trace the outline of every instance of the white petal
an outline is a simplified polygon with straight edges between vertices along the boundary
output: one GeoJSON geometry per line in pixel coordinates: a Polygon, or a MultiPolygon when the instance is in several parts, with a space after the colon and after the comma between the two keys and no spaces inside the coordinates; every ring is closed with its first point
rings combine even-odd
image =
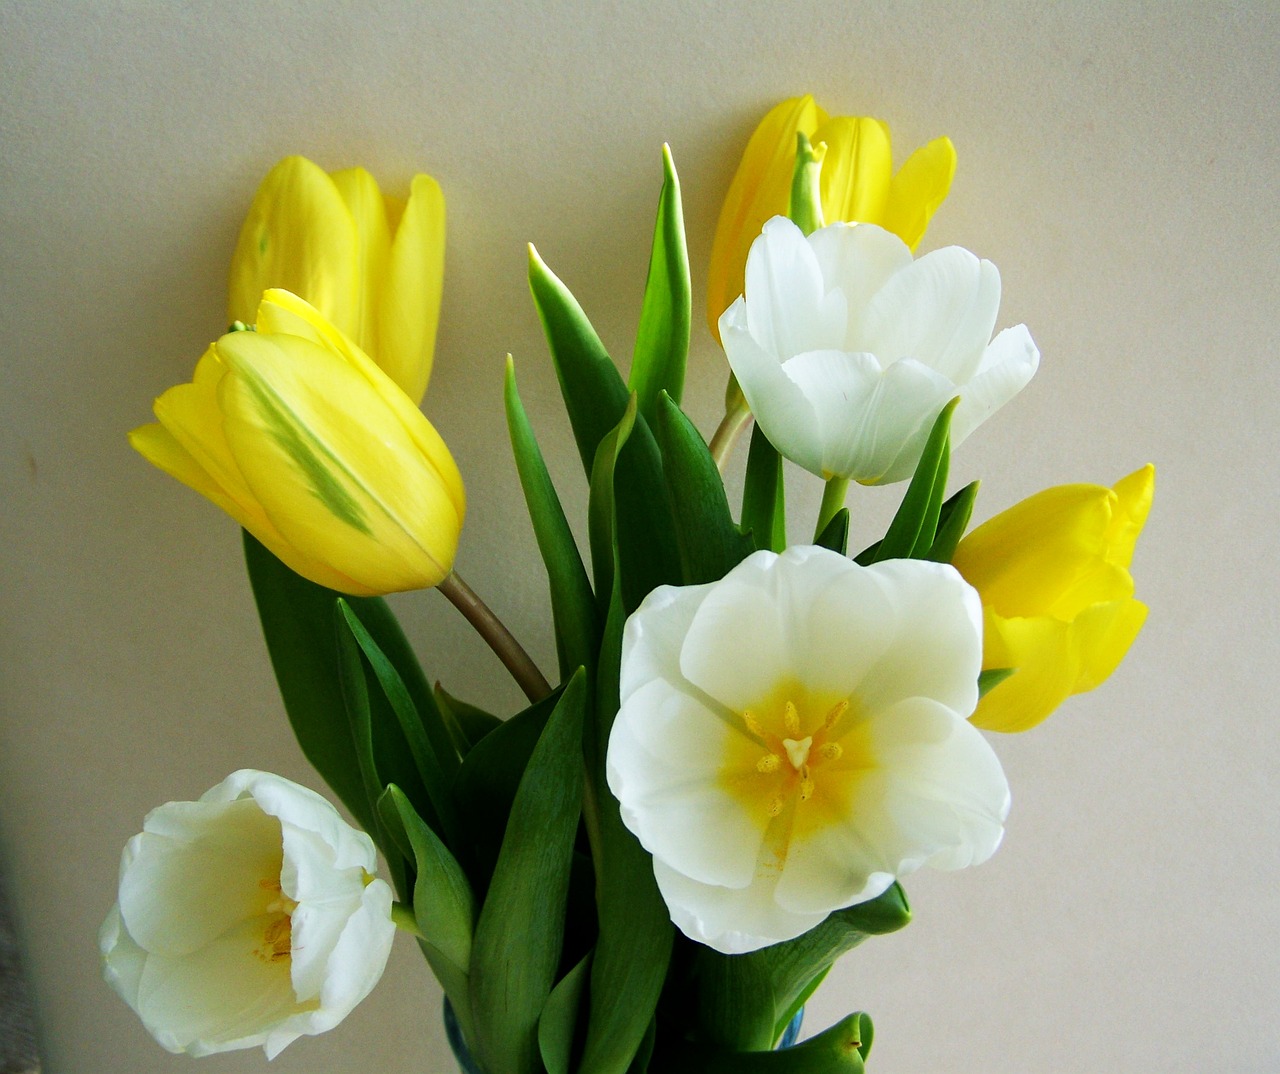
{"type": "Polygon", "coordinates": [[[147,956],[146,952],[129,935],[123,925],[118,906],[112,907],[99,932],[99,946],[102,957],[104,978],[130,1007],[136,1009],[139,987],[147,956]]]}
{"type": "Polygon", "coordinates": [[[137,1012],[148,1029],[165,1048],[198,1056],[263,1044],[269,1027],[296,1010],[287,958],[276,962],[263,961],[255,955],[270,917],[243,922],[198,952],[178,959],[152,955],[148,960],[141,980],[137,1012]]]}
{"type": "Polygon", "coordinates": [[[885,365],[906,357],[923,362],[954,383],[964,383],[972,376],[991,337],[999,306],[1001,286],[997,268],[960,247],[951,247],[927,254],[891,278],[868,305],[857,342],[860,348],[875,352],[885,365]]]}
{"type": "Polygon", "coordinates": [[[174,802],[153,810],[146,820],[143,832],[131,841],[132,863],[121,878],[119,893],[121,915],[128,932],[141,947],[154,954],[179,956],[203,947],[242,920],[264,913],[269,896],[260,881],[278,878],[281,858],[280,825],[251,803],[206,803],[174,802]]]}
{"type": "Polygon", "coordinates": [[[806,914],[787,911],[773,899],[773,883],[755,883],[742,889],[731,889],[698,883],[672,869],[660,860],[654,859],[654,873],[661,893],[676,926],[687,936],[726,954],[744,953],[799,936],[821,922],[829,911],[806,914]]]}
{"type": "Polygon", "coordinates": [[[847,351],[857,351],[861,347],[854,341],[860,338],[863,312],[872,298],[890,278],[913,263],[910,250],[899,237],[875,225],[838,223],[815,231],[807,239],[816,256],[827,290],[838,289],[847,298],[848,322],[844,338],[828,345],[847,351]]]}
{"type": "Polygon", "coordinates": [[[982,608],[977,592],[949,565],[905,560],[888,560],[868,568],[881,585],[895,612],[892,640],[859,687],[860,700],[867,711],[872,714],[907,697],[928,696],[966,718],[977,705],[977,677],[981,669],[982,643],[982,608]]]}
{"type": "Polygon", "coordinates": [[[952,444],[959,444],[978,426],[1020,391],[1030,380],[1038,368],[1039,352],[1024,324],[1001,331],[986,349],[976,374],[963,388],[960,403],[953,416],[951,431],[952,444]]]}
{"type": "Polygon", "coordinates": [[[752,879],[769,801],[762,799],[756,816],[752,816],[742,801],[727,793],[719,778],[731,745],[746,746],[745,727],[737,727],[660,679],[635,692],[619,712],[611,731],[607,759],[607,778],[611,790],[621,803],[623,821],[649,852],[668,861],[683,872],[704,882],[742,888],[752,879]]]}
{"type": "Polygon", "coordinates": [[[628,619],[624,628],[620,677],[620,701],[624,706],[634,691],[655,679],[679,680],[679,654],[693,617],[711,587],[707,585],[694,586],[661,586],[652,591],[628,619]]]}
{"type": "Polygon", "coordinates": [[[911,360],[898,361],[882,371],[874,355],[815,352],[794,357],[781,368],[813,406],[822,453],[821,477],[840,476],[868,483],[882,480],[894,461],[904,454],[912,456],[912,468],[920,454],[933,421],[943,404],[955,394],[952,384],[926,366],[911,360]]]}
{"type": "Polygon", "coordinates": [[[782,455],[816,475],[822,476],[823,446],[812,404],[801,389],[783,372],[779,358],[763,349],[746,327],[744,301],[740,298],[720,319],[719,326],[727,360],[761,429],[782,455]]]}
{"type": "Polygon", "coordinates": [[[846,334],[847,308],[845,296],[838,290],[830,290],[815,253],[798,227],[785,217],[776,217],[765,223],[761,236],[754,241],[748,255],[745,272],[745,294],[747,323],[752,336],[764,350],[779,360],[806,351],[840,346],[846,334]]]}

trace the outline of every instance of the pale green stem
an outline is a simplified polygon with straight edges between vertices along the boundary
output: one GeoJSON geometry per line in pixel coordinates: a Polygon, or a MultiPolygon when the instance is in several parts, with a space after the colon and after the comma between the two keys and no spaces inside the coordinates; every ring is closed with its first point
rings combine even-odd
{"type": "Polygon", "coordinates": [[[844,504],[849,483],[849,478],[836,476],[829,479],[825,486],[815,530],[815,540],[820,536],[844,504]]]}
{"type": "Polygon", "coordinates": [[[394,901],[391,912],[391,918],[396,927],[420,939],[425,939],[418,926],[413,909],[410,905],[394,901]]]}
{"type": "Polygon", "coordinates": [[[532,703],[541,700],[552,692],[549,684],[527,653],[506,627],[478,596],[454,571],[450,573],[437,587],[458,609],[497,656],[532,703]]]}
{"type": "Polygon", "coordinates": [[[738,438],[749,422],[752,416],[750,411],[744,403],[743,407],[727,411],[712,437],[709,448],[718,469],[722,474],[738,438]]]}

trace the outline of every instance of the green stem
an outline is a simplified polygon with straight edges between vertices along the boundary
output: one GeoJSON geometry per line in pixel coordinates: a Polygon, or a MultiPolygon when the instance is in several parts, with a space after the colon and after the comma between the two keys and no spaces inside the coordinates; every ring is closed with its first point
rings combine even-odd
{"type": "Polygon", "coordinates": [[[849,483],[849,478],[836,476],[831,478],[826,482],[820,508],[815,534],[815,540],[820,536],[837,513],[844,505],[849,483]]]}
{"type": "Polygon", "coordinates": [[[524,649],[506,627],[454,570],[437,587],[459,610],[500,660],[531,702],[542,700],[552,692],[550,685],[524,649]]]}

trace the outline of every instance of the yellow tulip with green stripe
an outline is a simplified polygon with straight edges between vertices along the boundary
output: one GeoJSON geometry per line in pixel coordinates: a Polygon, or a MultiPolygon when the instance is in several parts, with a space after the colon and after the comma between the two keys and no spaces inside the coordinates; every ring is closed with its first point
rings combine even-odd
{"type": "Polygon", "coordinates": [[[952,563],[981,596],[984,610],[984,669],[1016,668],[1015,673],[991,690],[980,702],[971,720],[983,729],[1009,732],[1026,730],[1049,716],[1068,696],[1094,689],[1115,670],[1143,625],[1148,608],[1133,597],[1134,583],[1129,568],[1137,539],[1149,513],[1154,491],[1154,467],[1148,465],[1109,487],[1087,484],[1059,486],[1039,492],[983,524],[961,541],[952,563]]]}
{"type": "Polygon", "coordinates": [[[431,374],[442,287],[445,240],[445,205],[438,183],[427,174],[414,177],[407,201],[384,196],[372,174],[359,167],[329,174],[307,159],[293,155],[279,162],[263,180],[240,232],[230,274],[228,319],[251,324],[264,290],[282,288],[302,297],[371,356],[416,404],[421,402],[431,374]]]}
{"type": "Polygon", "coordinates": [[[410,398],[355,343],[306,302],[285,290],[268,290],[254,315],[257,331],[233,331],[212,344],[197,365],[193,381],[167,390],[155,403],[156,422],[132,431],[130,442],[148,460],[222,508],[295,572],[317,583],[350,594],[369,595],[431,587],[441,582],[451,570],[465,513],[465,494],[460,474],[444,441],[410,398]]]}
{"type": "Polygon", "coordinates": [[[766,115],[752,135],[725,198],[714,239],[708,278],[708,323],[718,340],[718,319],[742,292],[747,252],[768,219],[788,212],[798,133],[804,133],[815,146],[826,144],[820,172],[820,191],[824,221],[874,223],[899,236],[913,251],[920,242],[931,217],[948,193],[955,169],[955,150],[948,137],[937,138],[916,150],[895,175],[893,171],[889,127],[878,119],[829,115],[808,95],[781,102],[766,115]]]}

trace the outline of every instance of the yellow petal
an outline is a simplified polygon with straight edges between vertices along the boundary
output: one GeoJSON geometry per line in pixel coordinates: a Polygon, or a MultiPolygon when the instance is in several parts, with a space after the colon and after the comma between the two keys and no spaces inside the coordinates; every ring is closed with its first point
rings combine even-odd
{"type": "Polygon", "coordinates": [[[1118,566],[1127,568],[1131,562],[1136,541],[1146,521],[1152,504],[1154,491],[1155,467],[1149,464],[1117,482],[1113,489],[1118,499],[1106,537],[1109,559],[1118,566]]]}
{"type": "Polygon", "coordinates": [[[327,564],[370,591],[385,592],[434,586],[450,571],[462,521],[440,476],[364,376],[337,352],[298,337],[238,333],[223,338],[218,348],[233,373],[224,380],[219,393],[225,420],[227,441],[255,497],[288,543],[312,562],[327,564]]]}
{"type": "Polygon", "coordinates": [[[1095,605],[1079,615],[1073,623],[1073,641],[1079,652],[1079,670],[1073,693],[1081,693],[1095,688],[1111,675],[1127,653],[1146,619],[1147,607],[1137,600],[1125,600],[1095,605]]]}
{"type": "Polygon", "coordinates": [[[1049,716],[1072,692],[1079,671],[1072,656],[1070,624],[1045,617],[1004,619],[987,608],[984,615],[984,668],[1015,667],[1017,671],[980,700],[970,722],[985,730],[1011,732],[1026,730],[1049,716]]]}
{"type": "Polygon", "coordinates": [[[717,322],[720,316],[742,292],[747,251],[767,220],[788,210],[798,131],[810,136],[826,116],[809,94],[781,102],[768,112],[752,135],[725,197],[713,242],[708,273],[708,322],[714,337],[719,338],[717,322]]]}
{"type": "Polygon", "coordinates": [[[443,283],[445,248],[445,202],[439,186],[431,176],[419,175],[413,179],[410,196],[395,233],[379,303],[375,356],[379,364],[415,404],[422,402],[431,373],[443,283]]]}
{"type": "MultiPolygon", "coordinates": [[[[1103,486],[1080,484],[1054,487],[1033,495],[981,525],[961,541],[952,564],[982,594],[983,602],[1007,617],[1044,614],[1087,574],[1104,565],[1102,555],[1105,534],[1110,523],[1115,494],[1103,486]]],[[[1127,596],[1130,590],[1105,594],[1111,598],[1127,596]]]]}
{"type": "Polygon", "coordinates": [[[230,271],[228,318],[251,323],[262,292],[271,286],[285,288],[307,299],[343,330],[354,331],[357,326],[358,241],[354,221],[337,187],[326,173],[311,161],[295,156],[284,159],[272,169],[259,188],[241,230],[230,271]]]}
{"type": "Polygon", "coordinates": [[[354,222],[357,239],[356,274],[356,306],[351,334],[357,344],[372,354],[376,353],[377,327],[377,309],[380,292],[385,280],[391,241],[384,198],[374,177],[364,168],[353,168],[333,173],[332,180],[349,211],[354,222]]]}
{"type": "Polygon", "coordinates": [[[465,516],[465,493],[460,473],[444,441],[414,403],[392,379],[347,337],[333,327],[310,305],[288,292],[273,290],[264,295],[257,316],[261,331],[266,334],[286,334],[302,337],[338,353],[367,383],[379,396],[436,471],[460,519],[465,516]]]}
{"type": "Polygon", "coordinates": [[[901,238],[914,251],[923,237],[931,217],[947,196],[955,172],[956,154],[950,139],[942,136],[916,150],[893,178],[881,225],[901,238]]]}
{"type": "Polygon", "coordinates": [[[834,117],[818,127],[813,136],[814,142],[826,142],[827,149],[822,161],[820,176],[821,199],[826,222],[833,223],[838,221],[880,223],[888,201],[892,171],[892,159],[888,129],[881,121],[863,117],[834,117]]]}
{"type": "Polygon", "coordinates": [[[151,423],[129,431],[128,438],[131,446],[156,467],[194,490],[234,517],[238,517],[239,507],[208,474],[174,436],[159,423],[151,423]]]}

